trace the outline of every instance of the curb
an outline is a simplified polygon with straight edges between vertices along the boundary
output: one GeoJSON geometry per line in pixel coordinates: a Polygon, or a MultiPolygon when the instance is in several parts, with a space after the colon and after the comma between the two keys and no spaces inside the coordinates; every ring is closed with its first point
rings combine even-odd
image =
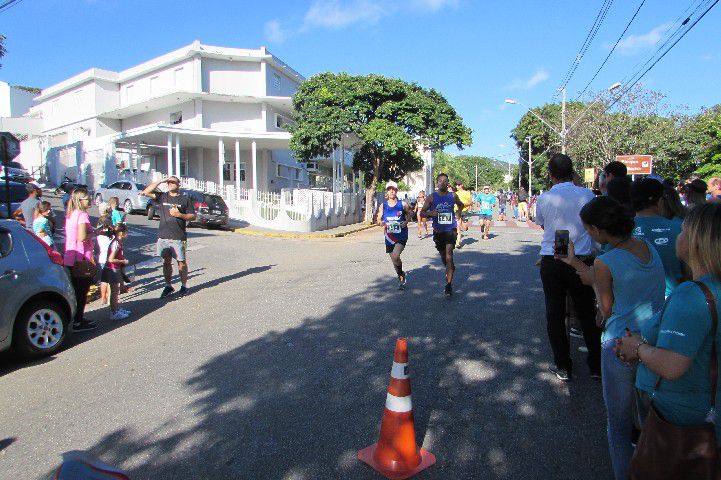
{"type": "Polygon", "coordinates": [[[334,233],[307,233],[309,234],[297,233],[266,232],[243,229],[230,229],[231,232],[247,235],[282,238],[309,239],[336,238],[341,238],[378,226],[374,224],[369,224],[358,228],[342,232],[334,233]]]}

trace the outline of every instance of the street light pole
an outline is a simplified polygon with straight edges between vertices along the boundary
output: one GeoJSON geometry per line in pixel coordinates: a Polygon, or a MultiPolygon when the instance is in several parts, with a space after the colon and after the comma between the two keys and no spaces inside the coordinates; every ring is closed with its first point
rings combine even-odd
{"type": "Polygon", "coordinates": [[[528,186],[529,184],[528,194],[529,198],[532,194],[532,162],[533,164],[532,155],[532,140],[530,136],[526,137],[528,141],[528,186]]]}
{"type": "Polygon", "coordinates": [[[565,86],[561,88],[562,100],[561,122],[562,122],[560,134],[561,144],[561,153],[566,155],[566,133],[567,135],[566,126],[566,88],[565,86]]]}

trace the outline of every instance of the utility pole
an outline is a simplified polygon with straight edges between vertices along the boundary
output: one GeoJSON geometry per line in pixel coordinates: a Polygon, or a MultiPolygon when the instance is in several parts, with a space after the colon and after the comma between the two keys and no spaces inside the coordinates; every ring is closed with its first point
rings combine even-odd
{"type": "Polygon", "coordinates": [[[530,136],[527,137],[528,143],[528,187],[529,185],[528,194],[529,198],[532,194],[532,162],[533,164],[532,155],[532,140],[530,136]]]}
{"type": "MultiPolygon", "coordinates": [[[[565,86],[561,88],[562,98],[562,103],[561,122],[562,122],[560,135],[561,143],[561,153],[566,155],[566,92],[566,88],[565,86]]],[[[530,189],[530,181],[529,183],[529,191],[530,189]]]]}
{"type": "Polygon", "coordinates": [[[478,192],[478,165],[476,162],[475,169],[475,191],[478,192]]]}

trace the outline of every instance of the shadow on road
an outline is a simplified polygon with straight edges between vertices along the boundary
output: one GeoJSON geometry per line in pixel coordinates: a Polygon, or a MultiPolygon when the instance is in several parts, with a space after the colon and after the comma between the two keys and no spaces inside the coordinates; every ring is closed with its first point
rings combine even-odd
{"type": "MultiPolygon", "coordinates": [[[[426,266],[411,271],[406,291],[398,292],[388,264],[388,279],[376,282],[368,291],[359,291],[356,284],[338,284],[338,288],[350,292],[325,316],[305,318],[299,326],[282,331],[274,331],[207,361],[185,380],[193,426],[188,428],[188,419],[170,420],[157,431],[140,433],[132,425],[113,431],[87,450],[92,455],[128,471],[132,479],[358,479],[381,478],[355,458],[357,451],[377,440],[395,339],[400,336],[408,336],[417,439],[437,456],[438,464],[415,478],[465,479],[476,478],[536,478],[581,479],[608,478],[609,471],[600,383],[593,383],[582,366],[571,384],[561,384],[548,372],[551,356],[546,337],[542,295],[535,262],[537,246],[525,245],[517,252],[488,254],[477,250],[461,250],[456,257],[458,267],[455,298],[443,299],[441,262],[429,251],[426,266]]],[[[269,269],[270,264],[212,281],[202,288],[269,269]]],[[[574,345],[575,364],[586,365],[574,345]]]]}

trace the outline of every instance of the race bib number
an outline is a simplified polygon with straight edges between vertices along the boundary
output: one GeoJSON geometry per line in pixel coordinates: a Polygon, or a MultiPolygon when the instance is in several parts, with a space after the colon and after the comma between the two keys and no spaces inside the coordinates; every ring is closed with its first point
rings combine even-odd
{"type": "Polygon", "coordinates": [[[481,209],[484,210],[489,210],[492,208],[490,202],[485,201],[481,203],[481,209]]]}
{"type": "Polygon", "coordinates": [[[452,224],[452,213],[439,213],[438,216],[438,223],[442,225],[448,225],[452,224]]]}
{"type": "Polygon", "coordinates": [[[388,233],[393,233],[400,234],[401,232],[401,224],[397,222],[391,222],[387,224],[387,229],[388,233]]]}

